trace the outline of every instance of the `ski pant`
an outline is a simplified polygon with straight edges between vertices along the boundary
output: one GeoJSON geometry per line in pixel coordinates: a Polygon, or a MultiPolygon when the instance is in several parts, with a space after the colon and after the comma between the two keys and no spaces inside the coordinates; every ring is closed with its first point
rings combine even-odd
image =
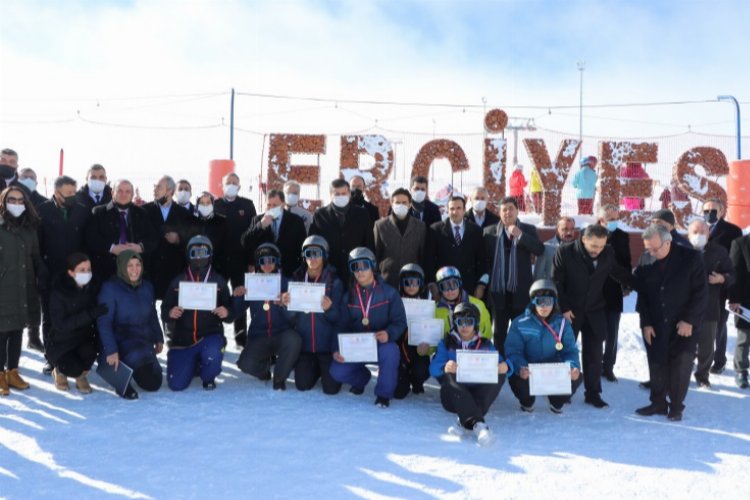
{"type": "Polygon", "coordinates": [[[196,344],[186,347],[170,348],[167,354],[167,380],[169,388],[174,391],[180,391],[186,389],[190,384],[197,370],[199,370],[200,377],[203,382],[211,382],[221,373],[222,367],[224,347],[224,339],[223,334],[214,334],[200,339],[196,344]]]}
{"type": "MultiPolygon", "coordinates": [[[[509,384],[513,393],[518,400],[520,404],[526,407],[532,407],[537,397],[530,395],[530,384],[528,379],[523,379],[519,376],[515,375],[510,377],[509,384]]],[[[576,391],[583,381],[582,375],[576,381],[571,380],[571,395],[553,395],[547,396],[549,402],[555,409],[560,409],[565,403],[576,391]]]]}
{"type": "Polygon", "coordinates": [[[274,369],[273,382],[282,382],[286,380],[294,367],[299,355],[302,343],[301,337],[296,331],[289,329],[271,337],[249,336],[246,346],[240,354],[237,364],[241,371],[263,380],[268,380],[270,372],[270,361],[273,356],[277,357],[274,369]]]}
{"type": "Polygon", "coordinates": [[[3,371],[3,366],[10,370],[18,368],[19,364],[22,347],[22,330],[0,332],[0,371],[3,371]]]}
{"type": "Polygon", "coordinates": [[[714,358],[714,348],[716,337],[718,323],[715,321],[705,321],[697,329],[697,366],[694,377],[698,380],[708,380],[711,366],[714,358]]]}
{"type": "Polygon", "coordinates": [[[98,353],[95,344],[88,340],[78,345],[77,347],[61,355],[53,364],[57,371],[68,377],[77,378],[81,376],[85,371],[89,371],[97,357],[98,353]]]}
{"type": "Polygon", "coordinates": [[[441,385],[440,395],[442,406],[446,411],[457,414],[462,425],[468,429],[472,429],[477,422],[483,422],[486,414],[491,406],[498,396],[506,376],[503,374],[498,376],[498,382],[493,384],[464,384],[456,382],[456,374],[446,373],[438,379],[441,385]]]}
{"type": "MultiPolygon", "coordinates": [[[[393,342],[378,343],[378,364],[379,370],[378,379],[374,391],[377,396],[392,400],[394,396],[398,378],[399,350],[397,345],[393,342]]],[[[357,389],[364,389],[371,377],[371,373],[364,363],[340,363],[334,360],[331,365],[330,372],[333,379],[344,384],[348,384],[357,389]]]]}
{"type": "Polygon", "coordinates": [[[294,368],[295,375],[294,376],[296,388],[300,391],[306,391],[312,389],[320,378],[323,393],[331,395],[336,394],[341,390],[341,384],[332,378],[330,374],[330,367],[333,360],[331,352],[319,353],[301,352],[294,368]]]}
{"type": "Polygon", "coordinates": [[[651,384],[650,401],[656,406],[667,408],[667,396],[669,396],[669,407],[673,410],[683,411],[684,407],[683,402],[687,394],[692,368],[694,353],[686,351],[670,353],[666,363],[657,363],[649,362],[649,368],[651,384]]]}
{"type": "Polygon", "coordinates": [[[429,369],[430,357],[419,355],[415,346],[405,345],[400,345],[400,359],[397,384],[394,395],[395,399],[403,399],[409,394],[411,386],[418,390],[423,389],[423,384],[430,376],[429,369]]]}

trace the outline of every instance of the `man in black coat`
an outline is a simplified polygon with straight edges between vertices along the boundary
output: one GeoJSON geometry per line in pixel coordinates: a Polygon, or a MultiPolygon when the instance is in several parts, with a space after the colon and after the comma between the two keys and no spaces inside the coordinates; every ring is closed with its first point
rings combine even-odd
{"type": "Polygon", "coordinates": [[[487,205],[489,198],[489,194],[486,188],[482,186],[478,186],[473,189],[471,196],[472,208],[467,211],[465,215],[466,219],[478,225],[482,230],[488,227],[495,225],[500,222],[499,217],[487,209],[487,205]]]}
{"type": "Polygon", "coordinates": [[[330,247],[329,258],[329,263],[334,266],[345,287],[348,288],[350,272],[348,266],[348,253],[356,247],[367,247],[374,252],[374,236],[372,220],[365,210],[350,203],[350,188],[348,182],[342,179],[336,179],[331,184],[330,193],[332,201],[329,205],[320,208],[315,212],[309,235],[319,235],[325,238],[330,247]]]}
{"type": "Polygon", "coordinates": [[[157,238],[156,248],[145,262],[147,273],[147,278],[152,282],[157,300],[163,300],[169,285],[175,276],[183,272],[186,265],[184,246],[192,219],[191,215],[187,210],[173,202],[173,198],[176,188],[176,184],[173,178],[165,175],[154,185],[154,201],[147,203],[142,207],[146,213],[157,238]]]}
{"type": "Polygon", "coordinates": [[[648,356],[650,379],[650,405],[635,410],[640,416],[667,415],[670,421],[681,421],[696,348],[696,335],[704,316],[708,298],[708,285],[701,255],[698,251],[671,243],[671,234],[663,226],[655,224],[645,230],[643,234],[644,247],[654,258],[654,262],[637,267],[635,271],[635,288],[638,293],[637,309],[648,356]]]}
{"type": "Polygon", "coordinates": [[[364,178],[361,176],[357,175],[350,178],[351,194],[351,201],[352,205],[364,208],[367,212],[371,219],[373,224],[380,219],[380,213],[378,207],[364,199],[364,192],[366,188],[366,184],[364,178]]]}
{"type": "Polygon", "coordinates": [[[132,183],[127,180],[118,180],[113,187],[114,197],[112,201],[106,205],[96,206],[93,210],[86,229],[86,251],[92,262],[92,271],[98,283],[102,283],[116,273],[116,261],[117,255],[126,250],[131,250],[141,254],[146,260],[150,253],[154,251],[157,245],[157,237],[145,211],[133,203],[134,192],[132,183]]]}
{"type": "MultiPolygon", "coordinates": [[[[226,220],[227,237],[226,242],[227,273],[229,277],[232,288],[244,287],[245,282],[244,277],[250,263],[241,244],[241,237],[250,226],[253,219],[257,214],[254,204],[251,200],[237,195],[240,189],[240,177],[234,173],[227,173],[223,179],[223,186],[224,196],[216,200],[214,204],[215,213],[226,220]]],[[[235,339],[238,345],[244,347],[246,339],[247,321],[247,314],[239,314],[234,320],[234,331],[235,339]]]]}
{"type": "Polygon", "coordinates": [[[77,194],[77,198],[78,202],[86,206],[91,210],[97,206],[106,205],[112,201],[112,189],[107,184],[107,176],[105,168],[99,164],[94,164],[88,170],[86,176],[86,184],[81,187],[77,194]]]}
{"type": "MultiPolygon", "coordinates": [[[[445,266],[454,266],[460,271],[464,290],[477,297],[477,286],[480,278],[486,272],[484,267],[485,263],[482,230],[475,224],[465,218],[465,200],[460,196],[453,196],[448,203],[449,218],[444,221],[435,223],[429,228],[425,249],[426,257],[427,282],[433,282],[438,269],[445,266]],[[460,237],[455,237],[457,231],[460,237]]],[[[478,297],[483,298],[484,286],[482,286],[478,297]]]]}
{"type": "Polygon", "coordinates": [[[49,200],[37,191],[37,176],[34,170],[30,168],[21,168],[18,172],[18,183],[25,188],[25,192],[29,197],[35,209],[38,210],[42,203],[43,203],[49,200]]]}
{"type": "Polygon", "coordinates": [[[0,192],[6,188],[17,183],[18,156],[17,152],[8,148],[0,150],[0,192]]]}
{"type": "Polygon", "coordinates": [[[289,279],[302,263],[302,244],[306,236],[303,219],[288,210],[284,210],[285,196],[282,190],[270,190],[267,196],[267,209],[265,213],[257,216],[253,219],[250,227],[241,237],[242,244],[246,251],[247,259],[252,262],[256,248],[264,243],[273,243],[278,247],[281,253],[281,273],[289,279]]]}
{"type": "Polygon", "coordinates": [[[709,226],[704,220],[696,219],[688,226],[688,239],[696,250],[701,252],[708,284],[708,298],[706,310],[702,323],[697,332],[697,367],[694,376],[699,387],[710,387],[709,378],[709,373],[714,357],[714,345],[721,313],[725,310],[722,298],[726,296],[726,291],[734,282],[734,269],[728,253],[720,244],[709,241],[709,226]]]}
{"type": "MultiPolygon", "coordinates": [[[[717,243],[730,252],[732,241],[742,236],[742,230],[737,226],[725,220],[725,206],[722,200],[714,198],[705,201],[702,208],[704,220],[709,226],[709,236],[708,241],[717,243]]],[[[720,316],[716,334],[716,342],[711,373],[719,374],[723,372],[726,366],[727,324],[729,312],[722,306],[720,316]]],[[[725,303],[727,298],[727,290],[724,289],[720,298],[722,305],[725,303]]]]}
{"type": "MultiPolygon", "coordinates": [[[[729,291],[729,307],[736,312],[740,312],[740,306],[750,310],[750,235],[746,235],[734,240],[731,247],[730,258],[734,267],[736,281],[729,291]]],[[[735,380],[737,385],[742,389],[748,389],[750,385],[748,381],[748,371],[750,367],[749,353],[750,349],[750,322],[735,315],[735,325],[737,329],[737,338],[734,358],[735,380]]]]}
{"type": "Polygon", "coordinates": [[[523,312],[529,302],[529,292],[532,282],[532,255],[540,256],[544,251],[544,244],[539,240],[535,226],[518,221],[518,211],[516,199],[512,197],[504,197],[500,203],[500,221],[497,225],[485,228],[483,233],[485,268],[486,275],[479,281],[489,286],[490,303],[493,315],[493,329],[494,343],[499,352],[504,353],[504,345],[510,321],[523,312]]]}
{"type": "Polygon", "coordinates": [[[557,285],[559,306],[566,320],[570,322],[577,337],[580,331],[582,340],[582,363],[586,403],[598,408],[604,408],[609,405],[600,398],[603,349],[603,343],[607,337],[606,302],[603,291],[607,277],[613,277],[621,284],[627,287],[632,286],[632,277],[629,268],[620,267],[616,262],[614,249],[607,244],[608,230],[601,225],[593,224],[586,227],[581,238],[560,246],[553,260],[553,279],[557,285]]]}
{"type": "MultiPolygon", "coordinates": [[[[606,305],[605,310],[607,329],[602,365],[602,376],[610,382],[618,382],[613,370],[616,362],[619,326],[623,308],[623,297],[626,292],[620,283],[611,277],[607,277],[604,284],[603,293],[606,305]]],[[[617,227],[619,216],[618,206],[613,205],[607,205],[599,210],[599,224],[608,229],[607,244],[613,248],[617,264],[628,271],[632,272],[629,234],[617,227]]]]}
{"type": "Polygon", "coordinates": [[[425,223],[425,227],[431,227],[431,225],[442,220],[440,209],[436,204],[429,200],[428,193],[428,179],[424,176],[414,176],[411,180],[411,185],[410,190],[412,197],[412,206],[410,211],[410,215],[425,223]]]}

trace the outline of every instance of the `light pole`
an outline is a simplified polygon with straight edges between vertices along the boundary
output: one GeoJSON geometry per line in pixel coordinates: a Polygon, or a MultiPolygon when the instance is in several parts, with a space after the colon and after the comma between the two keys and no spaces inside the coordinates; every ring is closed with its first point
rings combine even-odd
{"type": "MultiPolygon", "coordinates": [[[[583,103],[583,73],[585,69],[585,61],[578,61],[577,65],[580,75],[579,105],[579,143],[582,143],[582,125],[583,103]]],[[[583,155],[582,150],[583,149],[579,148],[580,154],[583,155]]]]}
{"type": "Polygon", "coordinates": [[[741,152],[741,132],[740,111],[740,107],[739,103],[735,97],[730,95],[720,95],[716,97],[718,101],[724,101],[733,102],[735,107],[736,123],[736,140],[737,158],[738,160],[742,159],[741,152]]]}

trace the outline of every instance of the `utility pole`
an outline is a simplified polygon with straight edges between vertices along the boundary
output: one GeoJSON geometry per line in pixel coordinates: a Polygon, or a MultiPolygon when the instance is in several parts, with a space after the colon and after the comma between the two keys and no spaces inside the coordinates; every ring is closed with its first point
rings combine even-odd
{"type": "Polygon", "coordinates": [[[718,101],[722,101],[733,102],[735,107],[736,127],[736,141],[737,159],[740,160],[742,159],[741,152],[741,131],[740,110],[740,106],[738,100],[734,96],[728,95],[720,95],[716,97],[718,101]]]}
{"type": "MultiPolygon", "coordinates": [[[[585,61],[577,61],[577,67],[580,74],[579,105],[579,143],[582,144],[583,126],[582,116],[583,112],[583,75],[585,68],[585,61]]],[[[581,148],[578,148],[582,158],[583,153],[581,148]]]]}

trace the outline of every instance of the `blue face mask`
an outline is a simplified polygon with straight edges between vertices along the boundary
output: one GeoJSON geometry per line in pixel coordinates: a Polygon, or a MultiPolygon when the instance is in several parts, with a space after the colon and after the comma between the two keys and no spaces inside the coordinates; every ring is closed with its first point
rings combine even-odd
{"type": "Polygon", "coordinates": [[[35,191],[37,186],[37,182],[31,178],[27,178],[23,179],[19,179],[18,182],[26,187],[29,191],[33,192],[35,191]]]}
{"type": "Polygon", "coordinates": [[[608,221],[607,223],[607,227],[608,231],[612,232],[616,230],[618,227],[618,221],[608,221]]]}

